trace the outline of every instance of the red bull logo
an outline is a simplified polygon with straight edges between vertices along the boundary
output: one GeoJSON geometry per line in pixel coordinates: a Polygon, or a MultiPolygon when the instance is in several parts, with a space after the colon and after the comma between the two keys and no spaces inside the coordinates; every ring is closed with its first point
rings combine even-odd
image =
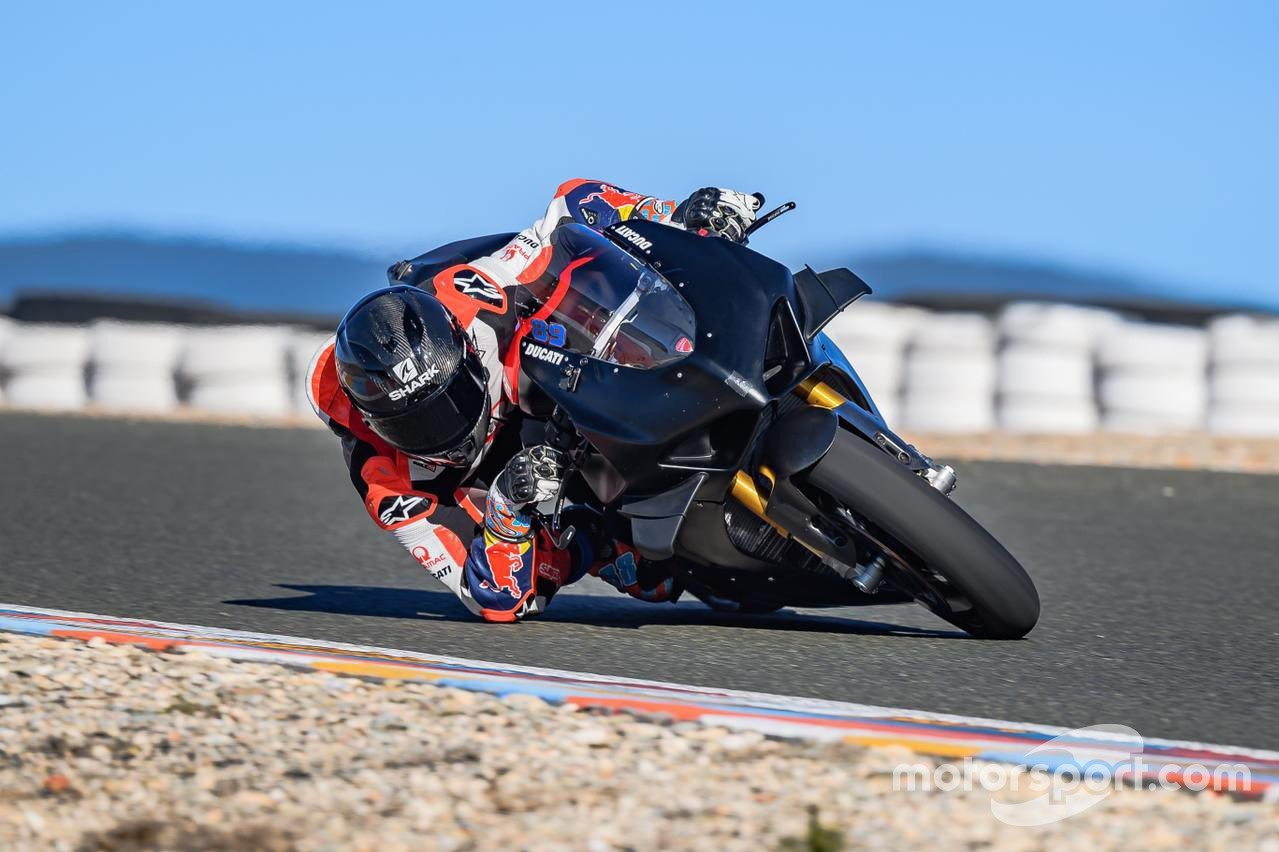
{"type": "Polygon", "coordinates": [[[594,200],[599,200],[621,213],[623,218],[627,217],[633,208],[645,198],[638,194],[624,191],[607,184],[600,184],[600,190],[589,193],[578,204],[583,206],[594,200]]]}
{"type": "Polygon", "coordinates": [[[481,585],[485,588],[497,592],[504,591],[517,600],[523,594],[516,575],[523,566],[522,552],[530,546],[528,542],[519,543],[494,539],[487,544],[485,551],[490,578],[482,581],[481,585]]]}

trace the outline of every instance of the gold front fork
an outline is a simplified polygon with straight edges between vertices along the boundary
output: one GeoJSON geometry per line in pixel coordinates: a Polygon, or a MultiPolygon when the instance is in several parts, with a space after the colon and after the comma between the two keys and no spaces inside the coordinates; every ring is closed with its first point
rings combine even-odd
{"type": "Polygon", "coordinates": [[[796,387],[795,392],[809,404],[820,408],[833,409],[840,407],[847,402],[845,398],[824,382],[810,376],[796,387]]]}
{"type": "MultiPolygon", "coordinates": [[[[791,538],[789,533],[766,514],[767,497],[761,494],[752,476],[744,471],[738,471],[735,475],[731,491],[732,495],[746,508],[763,520],[784,536],[791,538]]],[[[813,377],[808,377],[796,387],[795,393],[811,405],[827,409],[836,409],[848,401],[827,384],[813,377]]],[[[776,480],[766,466],[761,466],[760,474],[770,481],[770,485],[776,480]]]]}

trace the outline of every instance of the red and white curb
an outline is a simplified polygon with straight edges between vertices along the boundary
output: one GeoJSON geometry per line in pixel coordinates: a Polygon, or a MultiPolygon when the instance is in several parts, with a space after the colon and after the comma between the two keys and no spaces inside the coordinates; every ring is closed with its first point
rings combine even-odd
{"type": "Polygon", "coordinates": [[[876,745],[901,745],[921,754],[1053,768],[1072,764],[1071,754],[1086,753],[1091,761],[1117,766],[1139,752],[1145,777],[1178,782],[1205,768],[1216,779],[1219,767],[1243,768],[1245,780],[1228,789],[1248,797],[1279,797],[1279,752],[1139,737],[822,700],[700,687],[494,663],[294,637],[0,604],[0,631],[141,645],[158,650],[188,648],[235,659],[286,664],[336,673],[388,679],[406,679],[499,695],[528,694],[553,702],[614,711],[632,711],[777,736],[876,745]]]}

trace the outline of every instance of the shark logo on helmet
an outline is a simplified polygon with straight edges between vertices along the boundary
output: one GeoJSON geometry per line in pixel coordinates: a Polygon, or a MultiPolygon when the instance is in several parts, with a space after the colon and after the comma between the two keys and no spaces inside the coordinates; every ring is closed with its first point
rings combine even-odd
{"type": "Polygon", "coordinates": [[[423,371],[419,370],[413,358],[409,357],[393,366],[391,371],[393,375],[401,384],[400,388],[391,389],[388,394],[391,399],[398,401],[407,397],[424,386],[438,375],[439,367],[432,366],[423,371]]]}

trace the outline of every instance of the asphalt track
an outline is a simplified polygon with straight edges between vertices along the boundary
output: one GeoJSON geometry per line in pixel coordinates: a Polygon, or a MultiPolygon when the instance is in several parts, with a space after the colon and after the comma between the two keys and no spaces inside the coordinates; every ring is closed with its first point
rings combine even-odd
{"type": "Polygon", "coordinates": [[[562,594],[542,619],[512,626],[477,623],[365,517],[342,467],[336,441],[325,432],[52,417],[9,413],[0,418],[0,602],[280,633],[522,664],[1069,726],[1126,723],[1143,735],[1279,749],[1279,618],[1279,477],[989,463],[963,464],[956,499],[1018,555],[1040,588],[1044,614],[1037,629],[1022,642],[986,642],[969,639],[915,605],[791,611],[769,616],[717,615],[693,600],[674,606],[635,603],[590,578],[562,594]]]}

